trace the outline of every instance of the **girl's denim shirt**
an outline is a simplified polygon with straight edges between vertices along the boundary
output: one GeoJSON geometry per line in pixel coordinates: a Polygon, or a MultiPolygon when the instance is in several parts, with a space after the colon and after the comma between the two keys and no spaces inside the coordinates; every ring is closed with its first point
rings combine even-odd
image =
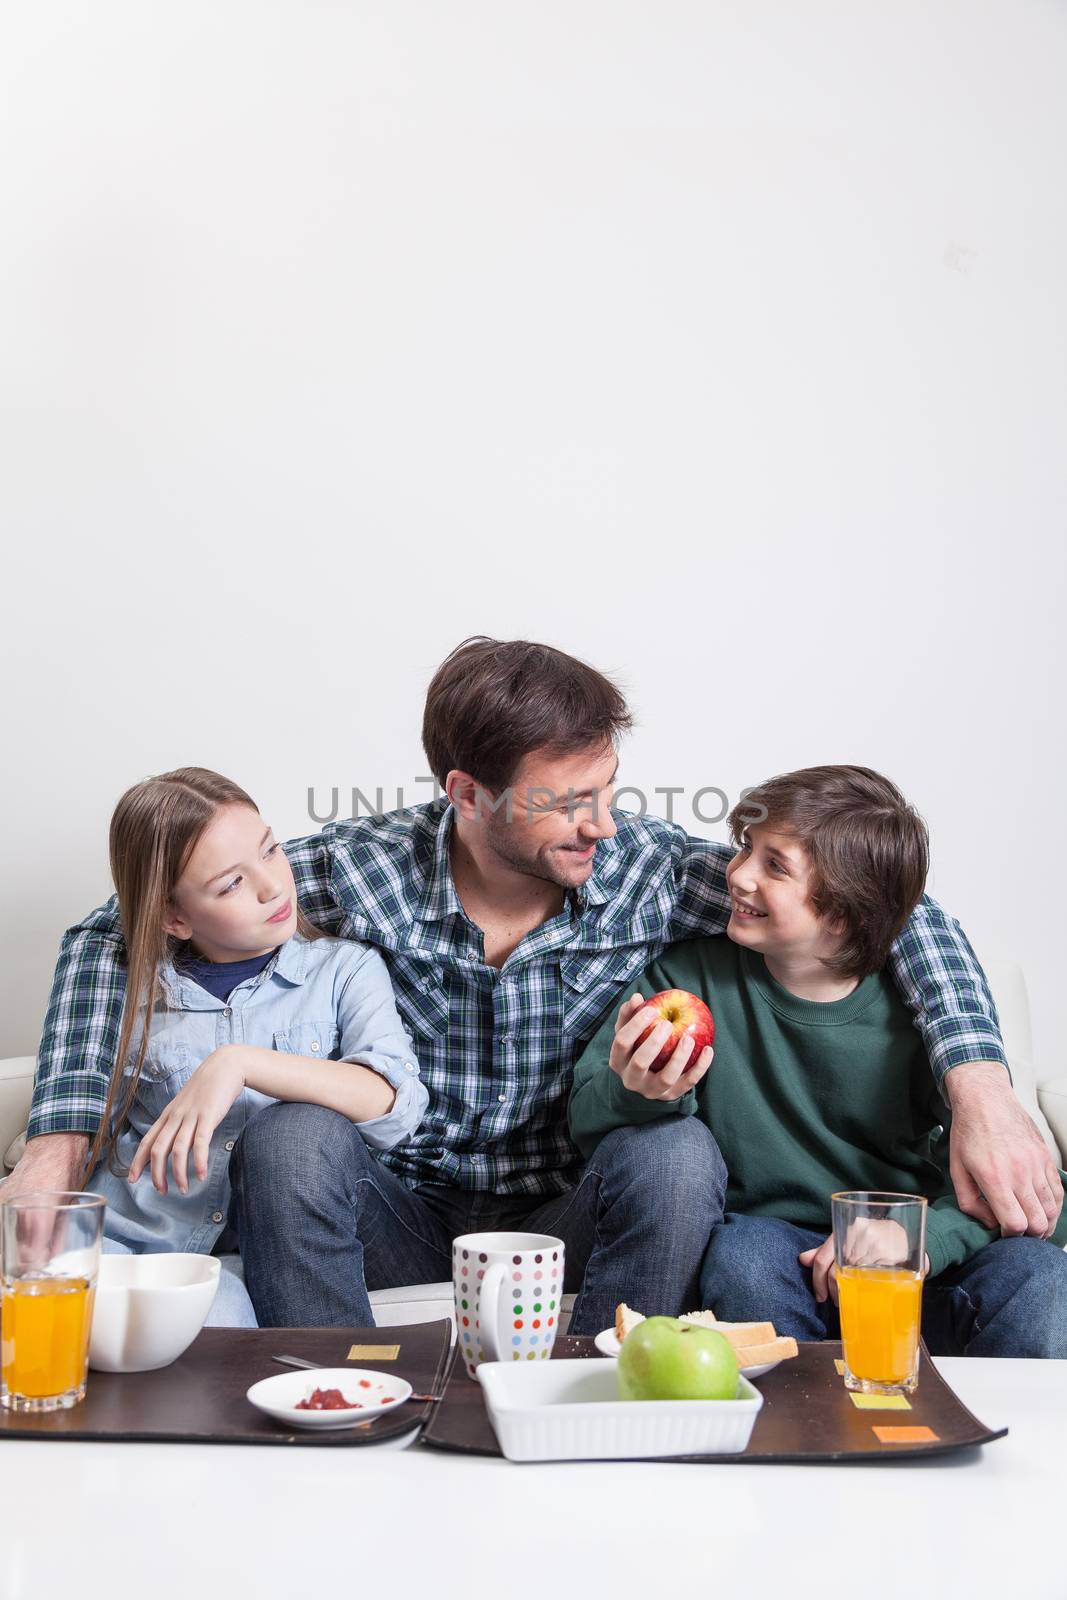
{"type": "MultiPolygon", "coordinates": [[[[148,1045],[129,1125],[118,1141],[116,1164],[127,1169],[140,1142],[174,1096],[211,1052],[227,1044],[243,1043],[312,1058],[356,1061],[376,1070],[397,1091],[394,1105],[385,1115],[356,1125],[369,1146],[385,1150],[399,1144],[419,1126],[429,1098],[396,1006],[388,970],[378,951],[357,942],[327,938],[309,940],[294,934],[263,971],[234,990],[226,1001],[215,997],[170,962],[160,972],[167,1002],[153,1014],[148,1045]]],[[[274,1102],[270,1097],[245,1089],[212,1135],[206,1180],[200,1181],[189,1165],[189,1193],[182,1196],[168,1167],[168,1193],[158,1194],[147,1169],[134,1185],[99,1164],[86,1187],[106,1198],[105,1237],[128,1249],[211,1252],[227,1221],[230,1194],[228,1172],[231,1152],[250,1118],[274,1102]]],[[[135,1064],[141,1030],[135,1030],[127,1071],[135,1064]]]]}

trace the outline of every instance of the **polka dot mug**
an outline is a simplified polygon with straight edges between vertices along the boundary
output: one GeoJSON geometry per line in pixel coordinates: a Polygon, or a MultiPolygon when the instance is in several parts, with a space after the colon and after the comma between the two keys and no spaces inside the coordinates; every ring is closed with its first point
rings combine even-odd
{"type": "Polygon", "coordinates": [[[529,1361],[548,1359],[557,1333],[564,1280],[564,1244],[559,1238],[533,1233],[490,1232],[460,1236],[452,1242],[453,1275],[458,1343],[470,1378],[481,1361],[529,1361]]]}

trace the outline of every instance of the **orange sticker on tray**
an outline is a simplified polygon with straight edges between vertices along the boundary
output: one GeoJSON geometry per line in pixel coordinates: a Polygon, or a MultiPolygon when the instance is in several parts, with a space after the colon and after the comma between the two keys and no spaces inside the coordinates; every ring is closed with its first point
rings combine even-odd
{"type": "Polygon", "coordinates": [[[872,1430],[882,1444],[915,1444],[940,1442],[940,1436],[927,1426],[915,1425],[875,1425],[872,1430]]]}

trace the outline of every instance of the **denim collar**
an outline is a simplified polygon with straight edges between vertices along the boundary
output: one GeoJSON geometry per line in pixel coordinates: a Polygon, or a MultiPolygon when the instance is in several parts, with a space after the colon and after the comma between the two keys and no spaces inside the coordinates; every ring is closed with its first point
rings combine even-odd
{"type": "MultiPolygon", "coordinates": [[[[293,987],[303,984],[307,976],[310,957],[310,942],[299,934],[295,934],[279,948],[276,957],[246,987],[242,984],[235,993],[242,996],[241,1004],[263,983],[275,976],[293,987]]],[[[187,1010],[221,1010],[230,1006],[232,1000],[223,1000],[211,994],[182,970],[180,963],[176,965],[173,959],[166,959],[160,967],[160,982],[174,1005],[187,1010]]]]}
{"type": "Polygon", "coordinates": [[[282,945],[273,966],[265,969],[293,986],[302,985],[307,977],[310,959],[310,942],[298,932],[282,945]]]}

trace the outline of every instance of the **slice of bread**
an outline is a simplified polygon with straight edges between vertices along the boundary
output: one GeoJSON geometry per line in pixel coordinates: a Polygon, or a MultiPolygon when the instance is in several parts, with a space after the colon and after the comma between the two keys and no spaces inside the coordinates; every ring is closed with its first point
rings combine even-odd
{"type": "Polygon", "coordinates": [[[773,1340],[776,1336],[774,1325],[771,1321],[734,1323],[720,1321],[709,1311],[685,1313],[679,1320],[708,1328],[721,1333],[735,1349],[748,1345],[755,1345],[773,1340]]]}
{"type": "Polygon", "coordinates": [[[646,1318],[642,1314],[633,1311],[623,1303],[617,1306],[615,1317],[615,1333],[620,1344],[625,1340],[626,1334],[646,1318]]]}
{"type": "Polygon", "coordinates": [[[798,1353],[798,1347],[795,1339],[788,1336],[779,1336],[769,1341],[754,1345],[734,1346],[740,1368],[759,1366],[796,1357],[798,1353]]]}
{"type": "MultiPolygon", "coordinates": [[[[732,1346],[742,1367],[761,1365],[797,1356],[798,1351],[795,1339],[776,1335],[773,1323],[767,1321],[740,1323],[719,1322],[711,1311],[698,1311],[684,1314],[680,1320],[719,1331],[732,1346]]],[[[615,1334],[621,1344],[632,1329],[645,1320],[644,1315],[634,1311],[623,1303],[616,1307],[615,1334]]]]}

